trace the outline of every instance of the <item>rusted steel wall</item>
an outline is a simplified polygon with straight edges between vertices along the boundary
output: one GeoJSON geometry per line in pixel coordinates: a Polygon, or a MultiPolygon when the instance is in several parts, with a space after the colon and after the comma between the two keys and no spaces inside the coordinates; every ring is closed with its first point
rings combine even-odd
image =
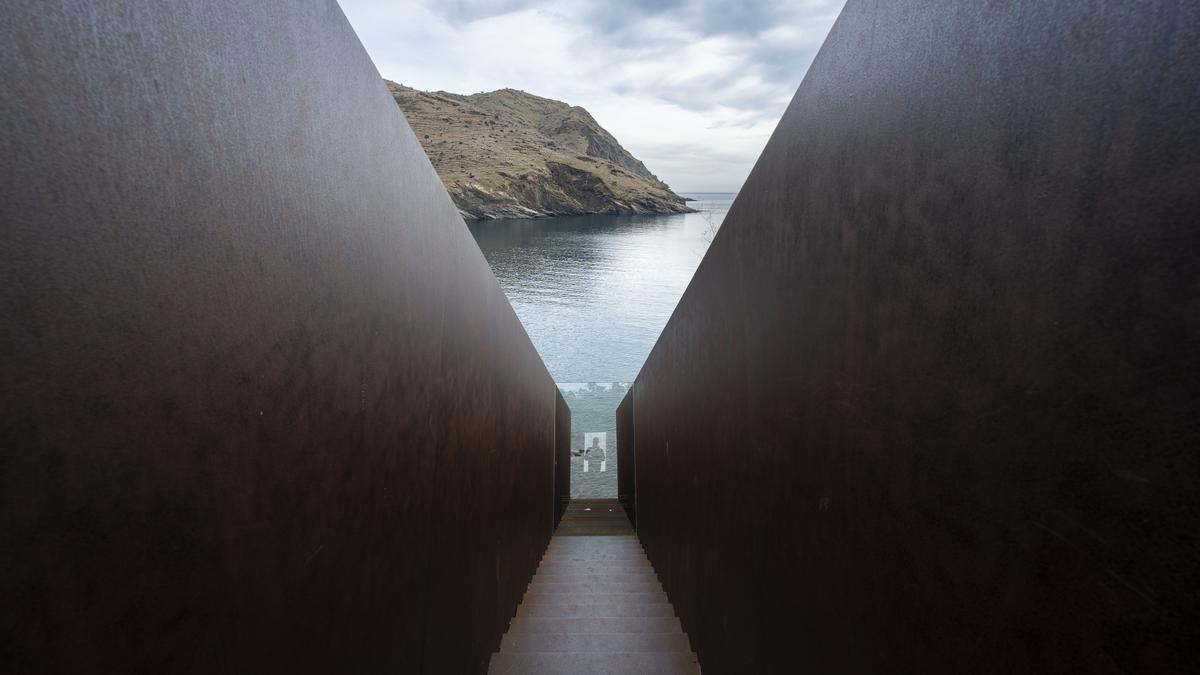
{"type": "Polygon", "coordinates": [[[554,527],[557,528],[558,524],[566,510],[571,498],[571,411],[562,394],[556,386],[555,391],[555,454],[554,477],[555,492],[554,499],[554,527]]]}
{"type": "Polygon", "coordinates": [[[10,673],[483,672],[550,535],[554,438],[553,383],[445,191],[335,2],[143,1],[121,3],[12,0],[0,15],[0,216],[5,231],[0,246],[0,439],[0,670],[10,673]]]}
{"type": "Polygon", "coordinates": [[[849,0],[635,383],[638,532],[707,673],[1199,672],[1200,313],[1200,4],[1176,0],[1135,3],[1030,1],[986,3],[849,0]]]}
{"type": "Polygon", "coordinates": [[[636,516],[636,470],[634,440],[633,409],[634,387],[631,386],[616,410],[616,419],[618,454],[618,499],[636,530],[636,516]]]}

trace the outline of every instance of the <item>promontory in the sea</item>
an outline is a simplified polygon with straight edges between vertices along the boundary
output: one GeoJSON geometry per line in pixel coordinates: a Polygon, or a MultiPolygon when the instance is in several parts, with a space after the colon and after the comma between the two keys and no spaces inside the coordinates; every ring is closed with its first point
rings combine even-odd
{"type": "Polygon", "coordinates": [[[626,150],[581,107],[511,89],[469,95],[420,91],[386,80],[386,84],[464,218],[479,219],[595,214],[648,214],[691,212],[684,199],[675,193],[626,150]]]}

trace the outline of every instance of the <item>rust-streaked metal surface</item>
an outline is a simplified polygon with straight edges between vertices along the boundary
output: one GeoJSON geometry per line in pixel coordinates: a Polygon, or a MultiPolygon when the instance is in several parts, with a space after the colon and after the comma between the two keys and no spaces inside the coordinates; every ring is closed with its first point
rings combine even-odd
{"type": "Polygon", "coordinates": [[[0,309],[2,313],[0,409],[0,671],[73,673],[482,672],[549,540],[554,442],[553,383],[428,161],[335,2],[9,0],[0,14],[0,309]]]}
{"type": "Polygon", "coordinates": [[[616,411],[616,421],[618,453],[618,499],[634,528],[636,529],[636,466],[634,450],[633,408],[634,388],[632,384],[616,411]]]}
{"type": "Polygon", "coordinates": [[[571,501],[571,493],[570,489],[571,479],[571,411],[561,392],[556,385],[555,390],[555,449],[554,482],[555,489],[554,502],[554,528],[557,528],[571,501]]]}
{"type": "Polygon", "coordinates": [[[637,529],[707,673],[831,673],[1200,672],[1200,534],[1197,456],[1200,438],[1200,5],[1192,1],[967,3],[850,0],[731,210],[704,261],[636,382],[637,529]]]}

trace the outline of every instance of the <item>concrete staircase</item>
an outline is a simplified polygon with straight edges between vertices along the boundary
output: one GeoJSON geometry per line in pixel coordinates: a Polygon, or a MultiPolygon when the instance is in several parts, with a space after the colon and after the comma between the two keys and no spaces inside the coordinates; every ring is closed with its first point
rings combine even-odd
{"type": "Polygon", "coordinates": [[[616,500],[572,500],[502,642],[500,651],[492,657],[489,672],[496,675],[581,674],[692,674],[701,670],[670,604],[625,515],[616,500]]]}

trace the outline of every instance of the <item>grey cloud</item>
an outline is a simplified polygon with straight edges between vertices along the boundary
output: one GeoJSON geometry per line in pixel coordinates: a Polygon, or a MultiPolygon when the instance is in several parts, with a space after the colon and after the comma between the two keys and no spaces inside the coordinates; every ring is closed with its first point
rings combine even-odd
{"type": "Polygon", "coordinates": [[[661,36],[660,24],[652,24],[651,19],[665,20],[695,39],[725,36],[748,42],[745,51],[738,56],[747,66],[735,76],[717,77],[702,81],[618,81],[617,92],[651,96],[689,110],[702,111],[721,105],[737,110],[762,110],[764,117],[777,116],[797,85],[824,35],[824,21],[819,35],[811,30],[813,16],[835,16],[845,0],[447,0],[430,0],[428,8],[452,24],[462,24],[533,8],[544,9],[599,37],[612,47],[608,55],[614,66],[643,59],[648,51],[668,60],[688,45],[684,42],[671,42],[680,36],[661,36]],[[787,26],[800,31],[800,38],[792,44],[768,44],[755,41],[763,32],[787,26]],[[731,85],[745,75],[757,75],[765,84],[752,92],[731,89],[731,85]]]}
{"type": "Polygon", "coordinates": [[[467,23],[532,8],[538,8],[576,18],[579,24],[599,33],[611,35],[619,39],[638,37],[637,24],[651,18],[664,19],[705,37],[717,35],[753,35],[779,26],[794,24],[798,18],[837,13],[845,0],[580,0],[564,2],[560,0],[427,0],[426,7],[453,24],[467,23]]]}
{"type": "Polygon", "coordinates": [[[702,37],[721,35],[751,36],[784,25],[791,25],[801,18],[825,14],[836,14],[846,0],[610,0],[585,4],[581,17],[597,30],[622,36],[640,21],[653,17],[665,19],[693,31],[702,37]]]}
{"type": "Polygon", "coordinates": [[[686,166],[704,166],[709,163],[722,164],[741,162],[748,158],[752,159],[757,156],[758,148],[747,149],[740,152],[722,151],[703,144],[693,143],[658,143],[645,145],[643,153],[646,157],[664,165],[675,164],[686,166]]]}
{"type": "Polygon", "coordinates": [[[622,92],[634,92],[655,97],[689,110],[704,111],[720,104],[737,110],[761,110],[764,118],[778,116],[802,78],[804,72],[824,38],[828,26],[845,0],[772,1],[750,2],[734,0],[615,0],[608,3],[593,3],[586,8],[584,24],[594,31],[600,31],[613,47],[611,58],[615,62],[645,59],[647,48],[659,58],[668,60],[688,45],[688,41],[716,37],[730,37],[743,46],[741,52],[733,55],[745,66],[734,74],[690,81],[663,78],[653,81],[623,80],[618,85],[622,92]],[[779,28],[791,29],[797,34],[791,42],[769,42],[763,38],[764,33],[779,28]],[[687,37],[661,35],[661,24],[650,24],[651,17],[666,20],[684,30],[687,37]],[[763,83],[750,93],[731,86],[746,76],[757,76],[763,83]],[[813,21],[814,17],[826,17],[823,21],[813,21]]]}
{"type": "Polygon", "coordinates": [[[429,9],[453,25],[459,25],[502,15],[545,4],[543,0],[435,0],[428,5],[429,9]]]}
{"type": "Polygon", "coordinates": [[[733,73],[707,79],[702,82],[659,82],[640,84],[633,82],[624,83],[627,92],[653,97],[673,104],[686,110],[704,112],[722,105],[735,110],[758,112],[763,119],[778,117],[791,94],[792,87],[765,84],[750,91],[739,91],[733,86],[742,73],[733,73]]]}
{"type": "Polygon", "coordinates": [[[763,118],[777,117],[789,99],[803,74],[803,70],[815,49],[808,49],[804,44],[788,50],[768,50],[750,44],[736,57],[742,67],[723,73],[701,74],[686,78],[662,77],[650,80],[626,78],[616,83],[618,93],[648,96],[671,103],[683,109],[701,112],[720,106],[741,111],[759,111],[763,118]],[[752,86],[738,84],[748,77],[757,77],[758,83],[752,86]]]}

